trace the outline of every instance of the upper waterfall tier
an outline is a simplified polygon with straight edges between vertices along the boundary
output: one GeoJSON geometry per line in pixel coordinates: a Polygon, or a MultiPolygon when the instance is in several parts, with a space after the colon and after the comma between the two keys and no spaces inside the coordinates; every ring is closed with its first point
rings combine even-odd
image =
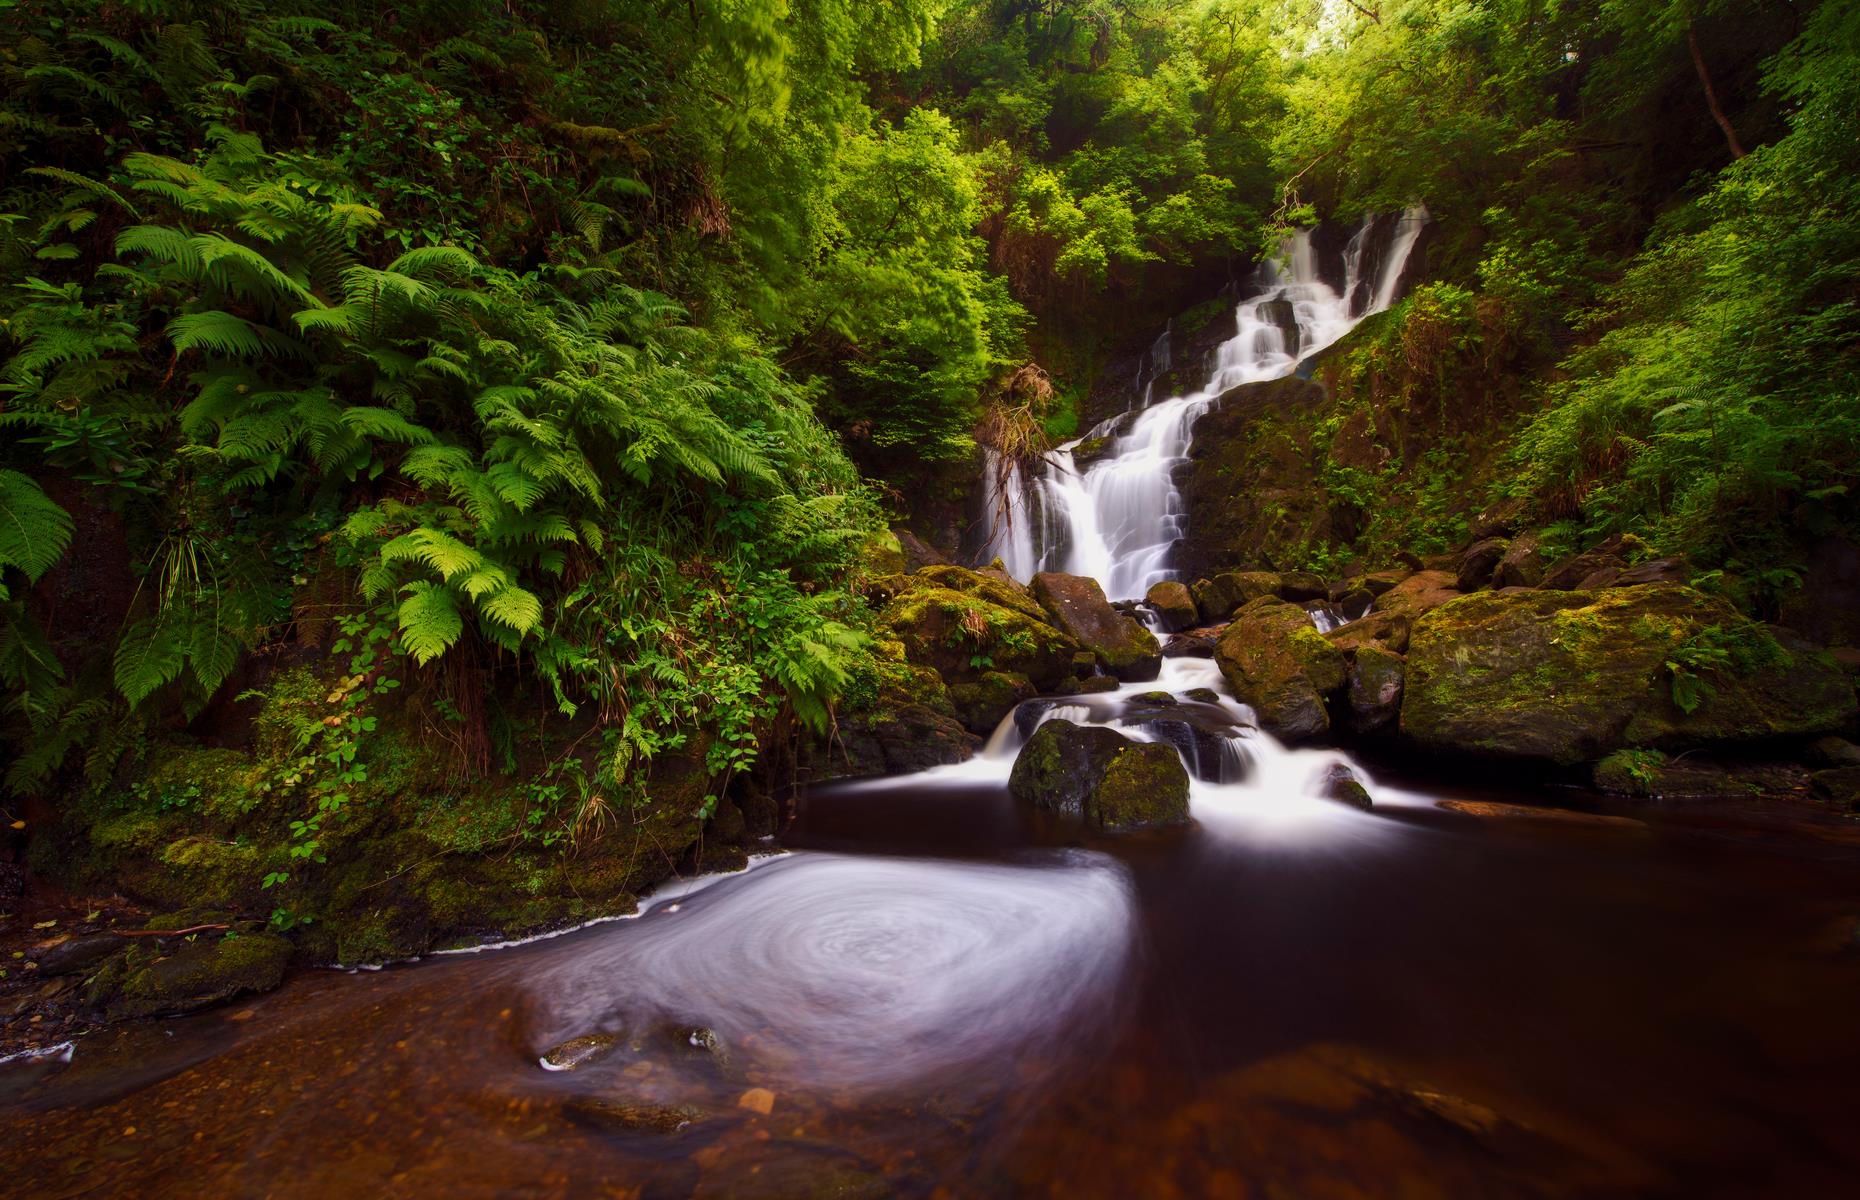
{"type": "MultiPolygon", "coordinates": [[[[1108,453],[1081,469],[1072,455],[1079,441],[1069,442],[1046,455],[1035,479],[1026,479],[1017,464],[1002,464],[992,450],[984,455],[989,537],[983,558],[999,556],[1013,576],[1024,581],[1043,569],[1095,577],[1112,599],[1138,599],[1155,583],[1171,578],[1172,549],[1185,534],[1183,505],[1174,481],[1175,468],[1186,460],[1196,421],[1224,391],[1241,384],[1291,375],[1300,361],[1336,342],[1367,316],[1394,304],[1408,259],[1429,216],[1418,206],[1400,215],[1391,230],[1367,218],[1344,249],[1341,290],[1326,282],[1308,229],[1284,240],[1279,261],[1262,265],[1257,295],[1237,305],[1235,335],[1217,347],[1208,380],[1195,392],[1152,401],[1145,386],[1144,406],[1101,423],[1085,436],[1112,438],[1108,453]]],[[[1165,334],[1160,355],[1169,353],[1165,334]]]]}

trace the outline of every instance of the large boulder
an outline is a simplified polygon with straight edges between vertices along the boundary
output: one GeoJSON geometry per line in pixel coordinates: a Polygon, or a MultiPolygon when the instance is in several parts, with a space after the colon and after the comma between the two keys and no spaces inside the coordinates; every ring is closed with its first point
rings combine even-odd
{"type": "Polygon", "coordinates": [[[1347,655],[1364,645],[1375,645],[1399,655],[1407,651],[1411,634],[1412,622],[1408,617],[1394,613],[1371,612],[1366,616],[1336,628],[1324,635],[1331,643],[1347,655]]]}
{"type": "Polygon", "coordinates": [[[1192,594],[1202,620],[1211,625],[1225,620],[1238,608],[1257,599],[1278,595],[1282,578],[1276,573],[1260,571],[1223,572],[1210,579],[1197,580],[1192,586],[1192,594]]]}
{"type": "Polygon", "coordinates": [[[272,933],[248,930],[226,932],[206,931],[195,934],[193,940],[148,938],[128,947],[119,958],[108,960],[87,984],[86,999],[92,1009],[112,1021],[196,1011],[243,994],[269,991],[278,986],[292,955],[291,942],[272,933]]]}
{"type": "Polygon", "coordinates": [[[1097,829],[1114,830],[1187,823],[1189,778],[1176,751],[1169,744],[1137,742],[1114,730],[1054,719],[1042,724],[1017,756],[1009,781],[1009,792],[1019,801],[1081,818],[1097,829]]]}
{"type": "Polygon", "coordinates": [[[999,671],[987,671],[973,681],[949,685],[949,696],[958,720],[971,732],[986,736],[1020,703],[1037,695],[1037,690],[1025,675],[999,671]]]}
{"type": "Polygon", "coordinates": [[[1054,572],[1037,573],[1032,582],[1032,594],[1054,623],[1077,643],[1094,652],[1105,669],[1122,680],[1142,681],[1156,678],[1160,672],[1162,650],[1156,638],[1136,620],[1112,608],[1099,584],[1091,578],[1054,572]]]}
{"type": "Polygon", "coordinates": [[[950,684],[979,682],[987,672],[1008,672],[1026,676],[1038,689],[1047,690],[1072,673],[1072,659],[1079,643],[1052,624],[1046,612],[1015,584],[958,567],[937,566],[904,579],[880,611],[877,623],[881,634],[900,642],[909,662],[935,670],[950,684]]]}
{"type": "Polygon", "coordinates": [[[1254,709],[1262,728],[1285,740],[1309,739],[1326,733],[1331,726],[1324,699],[1345,684],[1345,656],[1313,627],[1304,609],[1269,597],[1247,605],[1234,618],[1216,645],[1215,660],[1236,698],[1254,709]]]}
{"type": "Polygon", "coordinates": [[[1413,630],[1400,718],[1402,733],[1428,749],[1576,764],[1625,747],[1677,748],[1837,730],[1855,711],[1854,694],[1836,664],[1825,654],[1786,635],[1782,641],[1723,602],[1681,585],[1653,584],[1605,591],[1482,593],[1446,603],[1420,617],[1413,630]]]}
{"type": "Polygon", "coordinates": [[[843,703],[831,735],[805,744],[802,751],[803,762],[814,779],[912,773],[936,766],[966,761],[982,746],[982,740],[962,724],[944,679],[932,668],[905,661],[903,644],[889,640],[879,642],[873,683],[862,703],[843,703]]]}
{"type": "Polygon", "coordinates": [[[1419,570],[1376,598],[1374,611],[1401,615],[1413,619],[1434,608],[1458,598],[1462,594],[1457,587],[1457,574],[1439,570],[1419,570]]]}
{"type": "Polygon", "coordinates": [[[1165,631],[1172,633],[1191,628],[1196,625],[1199,619],[1198,610],[1190,590],[1185,584],[1174,581],[1164,581],[1153,585],[1146,594],[1145,601],[1157,614],[1165,631]]]}

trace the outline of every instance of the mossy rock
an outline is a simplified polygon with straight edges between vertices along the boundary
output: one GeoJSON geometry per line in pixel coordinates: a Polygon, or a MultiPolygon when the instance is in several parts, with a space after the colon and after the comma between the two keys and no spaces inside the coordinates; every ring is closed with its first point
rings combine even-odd
{"type": "Polygon", "coordinates": [[[269,991],[280,983],[293,952],[291,943],[281,936],[260,932],[226,934],[205,931],[193,940],[161,939],[167,946],[135,945],[110,962],[93,979],[86,999],[110,1021],[188,1012],[216,1004],[242,994],[269,991]]]}
{"type": "Polygon", "coordinates": [[[1325,698],[1342,688],[1347,680],[1344,655],[1313,627],[1306,611],[1299,607],[1270,597],[1254,601],[1238,611],[1216,646],[1215,659],[1235,698],[1253,708],[1263,729],[1285,740],[1306,740],[1326,734],[1331,726],[1325,698]]]}
{"type": "Polygon", "coordinates": [[[959,683],[949,688],[949,695],[958,719],[971,732],[984,736],[992,732],[1019,703],[1038,695],[1038,690],[1024,674],[988,670],[973,682],[959,683]]]}
{"type": "Polygon", "coordinates": [[[1192,585],[1191,592],[1202,621],[1211,624],[1226,620],[1239,608],[1258,599],[1277,596],[1281,585],[1281,576],[1270,572],[1249,571],[1245,572],[1223,572],[1209,579],[1199,580],[1192,585]]]}
{"type": "Polygon", "coordinates": [[[1052,572],[1035,574],[1032,584],[1034,597],[1058,627],[1078,643],[1093,652],[1104,669],[1121,679],[1141,681],[1157,678],[1161,665],[1161,647],[1156,638],[1135,619],[1112,607],[1097,581],[1088,577],[1052,572]]]}
{"type": "Polygon", "coordinates": [[[1458,575],[1440,570],[1423,570],[1410,575],[1398,584],[1376,597],[1374,612],[1395,614],[1414,620],[1429,611],[1459,598],[1458,575]]]}
{"type": "Polygon", "coordinates": [[[1783,642],[1721,601],[1679,584],[1594,591],[1479,593],[1434,608],[1416,621],[1409,653],[1400,728],[1425,748],[1493,757],[1532,759],[1567,765],[1598,759],[1621,747],[1678,748],[1817,734],[1839,729],[1856,711],[1853,693],[1829,656],[1791,638],[1783,642]]]}
{"type": "Polygon", "coordinates": [[[1110,831],[1187,823],[1189,778],[1176,751],[1166,744],[1137,742],[1114,730],[1057,719],[1042,724],[1019,753],[1010,776],[1009,792],[1022,803],[1080,818],[1092,827],[1110,831]]]}
{"type": "MultiPolygon", "coordinates": [[[[902,643],[910,662],[937,671],[946,683],[975,682],[987,671],[1012,672],[1026,676],[1044,691],[1071,673],[1071,658],[1079,648],[1077,641],[1053,626],[1032,600],[1017,596],[1014,603],[996,603],[989,595],[1002,595],[1007,586],[987,580],[988,587],[965,592],[921,580],[887,604],[878,617],[879,629],[902,643]],[[1039,616],[1030,615],[1025,608],[1032,607],[1039,616]]],[[[958,568],[929,568],[936,573],[962,570],[958,568]]]]}
{"type": "Polygon", "coordinates": [[[1177,581],[1164,581],[1154,585],[1146,592],[1145,601],[1157,613],[1165,632],[1178,632],[1192,627],[1199,621],[1199,611],[1188,586],[1177,581]]]}

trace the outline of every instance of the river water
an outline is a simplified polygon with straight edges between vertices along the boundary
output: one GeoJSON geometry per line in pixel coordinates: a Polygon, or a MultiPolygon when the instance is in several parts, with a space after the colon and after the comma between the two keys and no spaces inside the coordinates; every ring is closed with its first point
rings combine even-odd
{"type": "Polygon", "coordinates": [[[988,761],[912,779],[824,786],[807,794],[782,856],[653,905],[641,916],[518,947],[357,973],[309,972],[245,1006],[98,1034],[66,1065],[1,1068],[0,1151],[12,1196],[1082,1196],[1835,1196],[1860,1177],[1853,1063],[1860,1062],[1859,837],[1846,825],[1780,826],[1758,810],[1631,808],[1616,822],[1482,819],[1442,809],[1412,781],[1373,768],[1378,809],[1367,813],[1303,794],[1321,752],[1281,756],[1265,784],[1197,785],[1193,827],[1112,839],[1015,807],[988,761]],[[620,1038],[613,1056],[573,1071],[544,1071],[538,1057],[563,1039],[605,1029],[620,1038]],[[679,1109],[685,1128],[661,1133],[602,1115],[601,1103],[679,1109]],[[691,1045],[694,1027],[713,1029],[722,1056],[691,1045]]]}

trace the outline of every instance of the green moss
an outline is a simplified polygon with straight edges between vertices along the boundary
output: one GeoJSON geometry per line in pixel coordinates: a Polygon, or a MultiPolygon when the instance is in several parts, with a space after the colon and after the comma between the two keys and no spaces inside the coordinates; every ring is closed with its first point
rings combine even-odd
{"type": "Polygon", "coordinates": [[[1089,815],[1093,824],[1108,831],[1184,823],[1189,810],[1189,783],[1186,771],[1173,747],[1157,743],[1140,743],[1118,751],[1107,766],[1102,780],[1092,798],[1089,815]]]}

